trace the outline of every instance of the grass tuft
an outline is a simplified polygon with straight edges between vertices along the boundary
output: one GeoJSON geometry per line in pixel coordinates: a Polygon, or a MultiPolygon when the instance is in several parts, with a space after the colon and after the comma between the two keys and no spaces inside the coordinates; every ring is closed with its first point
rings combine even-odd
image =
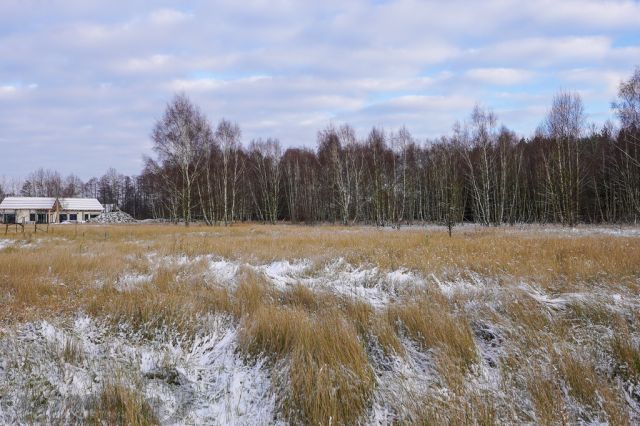
{"type": "Polygon", "coordinates": [[[434,300],[423,296],[413,300],[409,300],[391,305],[388,310],[388,315],[397,328],[399,332],[403,332],[425,349],[431,349],[436,348],[440,350],[442,355],[451,359],[454,365],[465,371],[477,360],[477,354],[472,332],[468,323],[464,318],[455,316],[448,311],[446,303],[444,304],[438,299],[434,300]]]}
{"type": "Polygon", "coordinates": [[[362,344],[358,338],[356,331],[338,312],[323,318],[316,318],[299,308],[289,307],[262,306],[251,317],[246,319],[241,334],[241,346],[249,353],[255,356],[269,356],[275,361],[288,360],[289,364],[287,377],[283,380],[280,405],[293,423],[316,424],[351,424],[357,422],[367,408],[375,383],[374,376],[362,344]]]}
{"type": "Polygon", "coordinates": [[[151,407],[146,401],[140,391],[117,381],[110,381],[105,384],[99,396],[95,407],[90,418],[91,423],[102,424],[116,424],[136,426],[158,425],[159,423],[151,407]]]}

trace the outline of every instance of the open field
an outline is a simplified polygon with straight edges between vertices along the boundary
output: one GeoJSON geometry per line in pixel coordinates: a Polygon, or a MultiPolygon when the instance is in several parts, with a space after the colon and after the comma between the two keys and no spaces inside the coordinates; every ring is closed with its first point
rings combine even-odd
{"type": "Polygon", "coordinates": [[[640,423],[640,228],[570,228],[531,226],[495,228],[457,227],[451,239],[441,227],[412,227],[395,230],[376,228],[247,224],[230,227],[151,225],[109,226],[57,226],[50,233],[0,234],[0,423],[257,424],[273,423],[346,424],[426,423],[431,424],[560,423],[603,422],[614,424],[640,423]]]}

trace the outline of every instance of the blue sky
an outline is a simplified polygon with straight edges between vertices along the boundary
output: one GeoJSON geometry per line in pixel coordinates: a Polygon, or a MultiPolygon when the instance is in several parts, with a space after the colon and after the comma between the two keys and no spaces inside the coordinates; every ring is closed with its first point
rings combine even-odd
{"type": "Polygon", "coordinates": [[[454,121],[466,119],[476,102],[494,109],[501,121],[521,135],[530,135],[543,118],[554,93],[563,88],[581,93],[589,120],[599,125],[613,117],[609,107],[621,79],[627,78],[640,63],[640,1],[514,1],[506,0],[468,1],[283,1],[249,0],[240,2],[180,1],[1,0],[0,5],[0,176],[21,177],[40,166],[86,177],[100,175],[111,166],[126,174],[138,174],[144,154],[151,154],[150,130],[175,92],[185,91],[203,110],[214,124],[222,117],[239,122],[245,143],[256,137],[277,137],[284,146],[315,146],[317,131],[330,123],[350,122],[363,137],[373,125],[392,130],[405,125],[418,140],[450,133],[454,121]]]}

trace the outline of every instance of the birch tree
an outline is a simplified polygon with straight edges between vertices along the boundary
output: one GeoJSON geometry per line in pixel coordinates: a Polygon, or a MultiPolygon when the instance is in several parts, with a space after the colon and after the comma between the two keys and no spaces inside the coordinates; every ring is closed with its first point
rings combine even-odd
{"type": "Polygon", "coordinates": [[[222,187],[223,209],[224,207],[223,217],[225,225],[233,222],[235,218],[235,209],[237,189],[237,185],[244,167],[242,163],[239,155],[241,132],[238,125],[222,118],[219,123],[215,133],[215,137],[219,144],[222,154],[222,187]]]}
{"type": "Polygon", "coordinates": [[[163,117],[157,121],[152,132],[152,138],[154,142],[154,150],[157,154],[160,162],[167,167],[175,167],[179,170],[180,182],[178,191],[180,196],[182,218],[186,226],[190,225],[192,212],[192,200],[194,183],[202,171],[202,164],[204,157],[204,148],[213,136],[210,124],[204,115],[197,106],[193,104],[185,94],[180,94],[175,96],[167,106],[163,117]]]}
{"type": "Polygon", "coordinates": [[[254,201],[264,220],[273,223],[277,222],[279,209],[281,178],[281,170],[280,166],[281,152],[279,140],[270,138],[266,140],[257,139],[251,142],[249,150],[252,165],[256,177],[255,184],[260,189],[252,191],[254,194],[254,201]],[[254,193],[259,191],[259,197],[254,193]]]}
{"type": "Polygon", "coordinates": [[[571,226],[576,224],[578,219],[580,191],[583,174],[580,158],[580,138],[585,120],[583,103],[578,93],[559,92],[554,98],[550,109],[544,122],[544,128],[553,145],[550,157],[545,157],[545,166],[547,170],[547,185],[551,190],[549,194],[552,198],[561,223],[571,226]]]}
{"type": "Polygon", "coordinates": [[[617,100],[612,105],[620,121],[621,127],[618,139],[620,143],[615,145],[621,154],[615,161],[615,166],[618,172],[620,184],[625,199],[631,208],[634,222],[640,217],[640,66],[628,80],[620,83],[617,100]]]}

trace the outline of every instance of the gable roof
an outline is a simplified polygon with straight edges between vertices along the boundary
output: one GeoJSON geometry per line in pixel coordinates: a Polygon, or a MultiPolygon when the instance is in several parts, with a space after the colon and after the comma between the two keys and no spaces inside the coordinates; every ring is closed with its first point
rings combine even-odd
{"type": "MultiPolygon", "coordinates": [[[[56,197],[6,197],[0,204],[0,209],[10,210],[21,209],[27,209],[50,210],[54,209],[56,197]]],[[[61,210],[92,211],[102,211],[103,207],[96,198],[59,198],[61,210]]]]}
{"type": "Polygon", "coordinates": [[[93,198],[60,198],[59,201],[60,201],[62,210],[95,211],[102,211],[103,207],[97,199],[93,198]]]}
{"type": "Polygon", "coordinates": [[[11,209],[9,210],[18,209],[52,209],[54,205],[56,198],[52,197],[5,197],[3,201],[0,204],[0,209],[11,209]]]}

